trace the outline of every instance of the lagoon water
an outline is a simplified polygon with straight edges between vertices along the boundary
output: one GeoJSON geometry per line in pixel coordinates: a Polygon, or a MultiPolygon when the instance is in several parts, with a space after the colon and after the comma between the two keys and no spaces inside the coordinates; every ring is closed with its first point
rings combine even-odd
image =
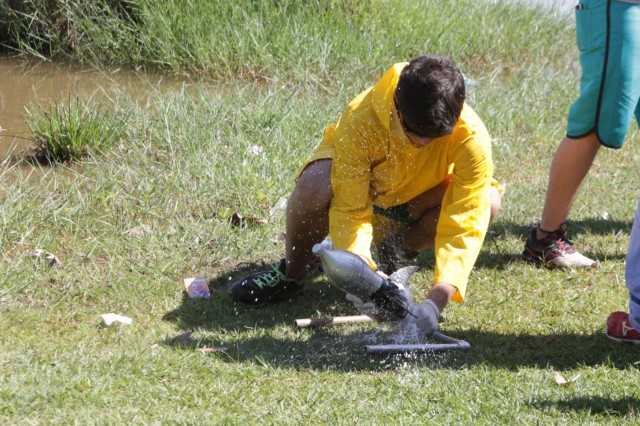
{"type": "Polygon", "coordinates": [[[185,84],[190,85],[187,79],[121,70],[98,70],[66,66],[38,60],[26,60],[0,56],[0,161],[8,156],[17,155],[31,144],[28,139],[28,129],[25,121],[28,116],[27,109],[33,109],[39,104],[47,108],[50,103],[62,105],[78,97],[86,101],[92,98],[95,100],[120,91],[140,102],[148,102],[153,93],[164,92],[168,90],[181,90],[185,84]]]}

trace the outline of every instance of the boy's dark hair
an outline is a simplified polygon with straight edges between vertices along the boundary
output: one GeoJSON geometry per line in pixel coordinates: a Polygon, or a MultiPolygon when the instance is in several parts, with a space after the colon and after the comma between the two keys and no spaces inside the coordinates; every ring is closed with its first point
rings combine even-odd
{"type": "Polygon", "coordinates": [[[425,55],[412,60],[401,72],[395,93],[397,105],[405,130],[420,136],[435,138],[451,134],[460,116],[465,98],[465,86],[462,74],[446,57],[434,55],[425,55]]]}

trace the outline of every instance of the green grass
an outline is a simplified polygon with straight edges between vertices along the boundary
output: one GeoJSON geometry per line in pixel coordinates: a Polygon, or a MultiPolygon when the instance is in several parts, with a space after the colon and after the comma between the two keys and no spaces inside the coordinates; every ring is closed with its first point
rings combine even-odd
{"type": "MultiPolygon", "coordinates": [[[[117,110],[130,112],[126,131],[106,156],[91,156],[52,168],[3,162],[0,175],[0,417],[2,424],[435,424],[637,424],[640,404],[638,349],[609,342],[601,332],[610,311],[626,308],[627,295],[623,280],[624,257],[639,186],[635,175],[640,158],[632,151],[640,136],[634,127],[622,151],[602,151],[572,210],[570,233],[579,249],[602,260],[602,267],[592,271],[547,271],[519,261],[525,233],[539,217],[551,158],[563,134],[566,111],[577,92],[577,63],[572,25],[549,16],[462,1],[427,1],[423,8],[401,1],[393,8],[384,3],[335,2],[338,11],[316,4],[308,10],[294,7],[286,12],[306,17],[298,38],[311,41],[333,16],[326,56],[316,54],[322,43],[293,43],[292,23],[271,9],[259,16],[258,9],[292,2],[256,2],[241,13],[272,20],[283,29],[255,42],[256,48],[288,34],[293,47],[253,55],[248,47],[194,63],[177,61],[165,70],[235,77],[222,86],[204,80],[184,90],[150,93],[151,105],[142,107],[123,93],[113,97],[117,110]],[[292,325],[294,318],[354,313],[340,292],[319,277],[307,286],[302,297],[255,310],[232,303],[226,289],[233,280],[283,255],[283,218],[273,218],[266,226],[233,227],[227,220],[234,213],[267,220],[270,208],[293,188],[293,175],[347,102],[392,63],[424,51],[451,55],[476,85],[469,90],[469,102],[485,121],[493,137],[497,179],[508,183],[503,209],[472,273],[466,303],[446,308],[441,331],[471,342],[470,351],[413,356],[369,356],[362,352],[374,327],[363,325],[317,330],[296,330],[292,325]],[[208,300],[185,299],[182,279],[193,276],[207,277],[213,296],[208,300]],[[112,311],[134,318],[131,326],[101,327],[99,315],[112,311]],[[37,247],[57,256],[61,263],[52,269],[31,255],[37,247]],[[457,33],[442,31],[465,6],[471,12],[457,33]],[[225,345],[228,351],[202,354],[196,348],[225,345]],[[553,381],[558,372],[573,383],[563,388],[553,381]],[[355,14],[368,28],[349,24],[355,14]],[[194,331],[189,340],[174,339],[187,331],[194,331]]],[[[426,291],[432,277],[432,253],[419,257],[422,268],[412,281],[417,297],[426,291]]],[[[247,47],[257,32],[230,31],[237,16],[230,14],[220,25],[220,34],[230,40],[244,35],[247,47]]],[[[225,6],[222,2],[194,2],[190,23],[195,27],[212,25],[199,8],[225,6]]],[[[186,41],[184,49],[196,57],[195,45],[208,43],[200,32],[186,41]]],[[[144,64],[175,61],[159,50],[156,58],[142,54],[144,64]]],[[[95,60],[109,59],[96,47],[95,60]]]]}

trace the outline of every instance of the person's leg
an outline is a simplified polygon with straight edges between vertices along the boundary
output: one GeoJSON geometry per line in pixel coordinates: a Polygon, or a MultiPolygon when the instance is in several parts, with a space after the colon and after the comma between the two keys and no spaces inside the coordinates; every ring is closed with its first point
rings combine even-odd
{"type": "Polygon", "coordinates": [[[567,218],[571,206],[583,181],[587,174],[596,156],[601,145],[595,133],[592,133],[582,138],[578,139],[565,138],[558,148],[552,161],[545,202],[543,209],[541,221],[535,236],[539,239],[545,238],[549,233],[559,230],[567,218]]]}
{"type": "MultiPolygon", "coordinates": [[[[613,341],[640,344],[640,200],[639,200],[634,219],[631,233],[625,269],[625,283],[629,293],[629,313],[618,311],[611,313],[607,319],[605,330],[605,335],[613,341]]],[[[627,26],[621,26],[620,31],[627,32],[620,38],[625,40],[625,48],[628,49],[629,41],[634,42],[636,47],[640,41],[640,6],[634,5],[633,12],[624,14],[625,20],[629,20],[627,26]]],[[[633,76],[631,79],[632,85],[629,91],[634,97],[629,99],[630,102],[635,102],[635,116],[638,125],[640,122],[640,79],[637,75],[637,70],[640,63],[640,54],[636,54],[634,58],[636,63],[627,68],[627,72],[631,72],[633,76]]],[[[638,49],[632,49],[627,51],[638,52],[638,49]]]]}
{"type": "Polygon", "coordinates": [[[409,226],[402,232],[402,239],[400,245],[406,252],[419,252],[434,246],[438,220],[440,213],[443,198],[451,180],[451,176],[447,176],[440,184],[415,198],[408,203],[408,212],[410,217],[417,221],[409,226]]]}
{"type": "Polygon", "coordinates": [[[330,180],[332,160],[318,160],[308,165],[298,177],[294,190],[287,203],[286,227],[285,256],[278,265],[273,265],[267,270],[256,272],[233,283],[230,289],[231,296],[236,300],[242,303],[252,305],[261,305],[274,299],[292,295],[302,289],[302,281],[306,276],[308,262],[312,254],[311,249],[314,244],[323,240],[328,233],[328,212],[330,203],[333,196],[330,180]]]}
{"type": "Polygon", "coordinates": [[[637,72],[640,62],[639,48],[640,44],[640,7],[627,2],[586,2],[583,8],[576,10],[576,30],[582,73],[580,83],[580,95],[570,107],[567,122],[567,136],[557,150],[552,163],[544,207],[540,224],[528,235],[522,255],[523,259],[543,264],[551,268],[564,267],[597,267],[597,262],[578,253],[565,235],[565,222],[574,199],[601,146],[617,149],[621,148],[640,95],[640,76],[637,72]]]}
{"type": "Polygon", "coordinates": [[[317,161],[307,166],[299,177],[287,204],[286,227],[286,246],[287,276],[292,279],[300,280],[305,276],[307,264],[312,256],[311,249],[315,243],[319,243],[328,235],[329,225],[328,213],[333,194],[330,181],[332,165],[332,160],[327,159],[317,161]]]}
{"type": "Polygon", "coordinates": [[[629,291],[629,307],[630,321],[637,330],[640,330],[640,200],[635,215],[634,221],[632,227],[628,252],[626,260],[625,279],[626,286],[629,291]]]}
{"type": "MultiPolygon", "coordinates": [[[[417,252],[434,247],[438,220],[440,213],[442,201],[451,179],[451,176],[449,176],[435,187],[429,190],[412,200],[408,204],[408,211],[411,218],[418,221],[408,226],[402,234],[403,236],[401,247],[408,252],[417,252]]],[[[501,206],[501,195],[496,187],[490,186],[491,208],[490,224],[497,216],[501,206]]]]}
{"type": "Polygon", "coordinates": [[[610,339],[617,342],[628,342],[636,344],[640,344],[640,242],[640,201],[639,203],[634,218],[626,261],[625,278],[625,282],[629,292],[629,313],[621,311],[616,311],[610,314],[607,319],[605,329],[605,335],[610,339]]]}
{"type": "Polygon", "coordinates": [[[592,132],[581,138],[565,138],[557,149],[552,162],[546,197],[540,224],[529,232],[522,255],[524,260],[542,264],[550,268],[575,267],[582,267],[593,268],[597,267],[597,262],[577,252],[570,241],[565,237],[565,222],[574,199],[596,156],[601,145],[596,133],[592,132]]]}

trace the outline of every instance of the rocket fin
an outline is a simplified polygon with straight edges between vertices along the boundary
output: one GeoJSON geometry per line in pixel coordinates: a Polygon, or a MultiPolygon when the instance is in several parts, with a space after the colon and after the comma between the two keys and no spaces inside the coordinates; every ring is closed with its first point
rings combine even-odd
{"type": "Polygon", "coordinates": [[[409,288],[409,281],[412,275],[419,269],[418,266],[410,266],[404,267],[399,269],[390,276],[389,278],[393,281],[400,284],[405,288],[409,288]]]}

